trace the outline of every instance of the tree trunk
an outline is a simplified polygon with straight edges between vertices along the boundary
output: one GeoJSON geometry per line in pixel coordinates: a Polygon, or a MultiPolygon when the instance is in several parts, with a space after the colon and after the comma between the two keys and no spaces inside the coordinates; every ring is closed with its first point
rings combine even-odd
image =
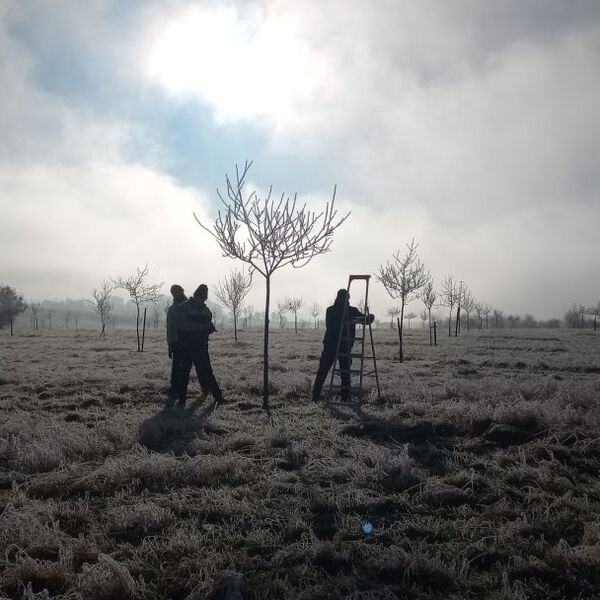
{"type": "Polygon", "coordinates": [[[298,332],[297,327],[297,314],[298,313],[294,312],[294,318],[295,332],[296,336],[298,332]]]}
{"type": "Polygon", "coordinates": [[[269,330],[269,319],[270,297],[270,277],[266,276],[266,289],[265,306],[263,352],[263,409],[269,412],[269,380],[268,367],[269,369],[268,356],[269,330]]]}
{"type": "Polygon", "coordinates": [[[460,305],[458,305],[457,310],[457,316],[455,326],[455,337],[457,337],[459,332],[460,314],[460,305]]]}
{"type": "Polygon", "coordinates": [[[452,311],[452,307],[450,307],[449,322],[449,337],[451,337],[451,321],[452,311]]]}
{"type": "Polygon", "coordinates": [[[399,338],[399,360],[401,363],[404,362],[403,341],[403,326],[404,304],[404,300],[401,305],[401,309],[400,318],[398,322],[399,338]]]}
{"type": "Polygon", "coordinates": [[[433,324],[434,340],[434,346],[437,346],[437,325],[435,319],[433,324]]]}
{"type": "MultiPolygon", "coordinates": [[[[595,314],[594,317],[593,327],[594,329],[594,333],[596,333],[597,329],[597,314],[595,314]]],[[[11,323],[11,336],[12,334],[12,321],[11,323]]]]}
{"type": "Polygon", "coordinates": [[[9,315],[10,325],[10,335],[12,338],[13,334],[13,320],[12,315],[9,315]]]}
{"type": "Polygon", "coordinates": [[[432,332],[431,313],[431,309],[428,309],[428,314],[429,332],[429,336],[430,346],[431,346],[433,342],[432,337],[432,332]]]}
{"type": "Polygon", "coordinates": [[[145,332],[146,326],[146,311],[147,311],[146,307],[144,308],[143,325],[142,337],[141,346],[141,350],[143,353],[144,349],[145,332]]]}
{"type": "Polygon", "coordinates": [[[141,351],[140,334],[139,330],[140,318],[140,308],[138,304],[136,304],[136,325],[137,347],[137,351],[139,352],[141,351]]]}
{"type": "Polygon", "coordinates": [[[233,315],[234,321],[234,340],[237,344],[238,339],[237,336],[237,315],[235,311],[234,311],[233,315]]]}

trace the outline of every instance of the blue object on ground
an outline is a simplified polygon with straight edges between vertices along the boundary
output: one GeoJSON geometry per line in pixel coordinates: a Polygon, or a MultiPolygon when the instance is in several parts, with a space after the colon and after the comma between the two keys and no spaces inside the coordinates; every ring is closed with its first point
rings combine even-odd
{"type": "Polygon", "coordinates": [[[364,524],[363,522],[362,529],[363,533],[367,535],[371,534],[373,530],[373,527],[371,523],[369,522],[365,522],[364,524]]]}

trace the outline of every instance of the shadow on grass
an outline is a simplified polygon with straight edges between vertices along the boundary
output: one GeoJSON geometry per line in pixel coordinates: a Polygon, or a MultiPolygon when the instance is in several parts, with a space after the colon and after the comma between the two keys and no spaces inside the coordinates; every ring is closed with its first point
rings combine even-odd
{"type": "Polygon", "coordinates": [[[199,413],[194,412],[201,406],[201,402],[196,401],[185,407],[176,406],[173,401],[168,401],[162,411],[142,423],[139,429],[139,443],[149,450],[160,452],[173,452],[177,457],[187,452],[195,439],[203,432],[207,420],[219,406],[214,400],[206,409],[199,413]]]}

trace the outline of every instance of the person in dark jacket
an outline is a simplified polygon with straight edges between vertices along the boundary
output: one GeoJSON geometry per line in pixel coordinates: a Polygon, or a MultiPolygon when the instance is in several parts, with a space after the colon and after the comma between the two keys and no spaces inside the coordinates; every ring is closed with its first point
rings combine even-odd
{"type": "Polygon", "coordinates": [[[180,285],[175,284],[171,286],[170,291],[173,298],[173,304],[168,308],[167,315],[167,332],[168,354],[172,360],[171,371],[169,396],[178,396],[179,383],[181,379],[181,369],[182,363],[181,358],[181,350],[178,342],[176,316],[176,308],[187,300],[184,290],[180,285]]]}
{"type": "MultiPolygon", "coordinates": [[[[326,309],[326,330],[323,342],[323,349],[312,392],[313,400],[318,401],[325,381],[330,370],[334,363],[337,344],[341,329],[341,336],[338,359],[341,381],[341,401],[347,401],[350,396],[351,376],[350,372],[351,364],[350,354],[355,340],[356,324],[363,322],[365,317],[361,311],[349,304],[350,295],[346,289],[340,289],[337,293],[336,299],[333,305],[326,309]]],[[[369,323],[373,322],[375,316],[369,315],[369,323]]]]}
{"type": "Polygon", "coordinates": [[[182,353],[181,381],[178,391],[178,404],[185,407],[190,371],[193,364],[195,367],[204,393],[210,392],[215,400],[220,403],[224,401],[222,393],[214,375],[210,361],[208,349],[209,335],[216,331],[212,322],[212,313],[205,303],[208,296],[208,287],[202,283],[195,291],[192,298],[181,304],[177,309],[177,333],[182,353]]]}

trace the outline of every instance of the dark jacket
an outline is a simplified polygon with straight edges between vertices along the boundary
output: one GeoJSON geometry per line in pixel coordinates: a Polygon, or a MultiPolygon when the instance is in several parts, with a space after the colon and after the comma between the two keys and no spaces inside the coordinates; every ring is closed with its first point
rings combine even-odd
{"type": "Polygon", "coordinates": [[[194,297],[190,297],[187,301],[176,307],[176,323],[178,336],[188,339],[193,338],[208,342],[208,335],[216,330],[212,322],[212,314],[210,310],[203,301],[199,300],[194,297]]]}
{"type": "MultiPolygon", "coordinates": [[[[342,325],[342,316],[344,309],[344,304],[334,304],[326,309],[326,330],[323,343],[326,347],[335,349],[336,348],[341,325],[342,325]]],[[[341,347],[353,346],[355,336],[356,324],[364,321],[364,315],[357,308],[346,304],[346,310],[344,320],[346,326],[342,332],[341,347]]],[[[372,324],[374,318],[371,314],[369,320],[372,324]]]]}

